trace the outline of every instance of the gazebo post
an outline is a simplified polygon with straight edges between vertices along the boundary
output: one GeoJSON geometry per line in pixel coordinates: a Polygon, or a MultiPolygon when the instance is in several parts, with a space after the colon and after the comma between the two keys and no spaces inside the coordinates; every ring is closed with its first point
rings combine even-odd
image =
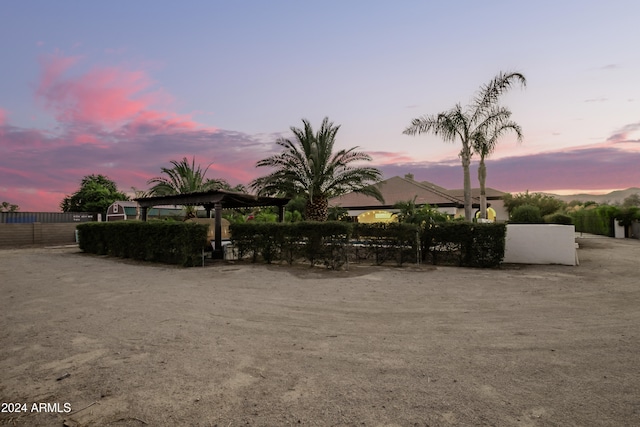
{"type": "Polygon", "coordinates": [[[224,255],[222,245],[222,225],[221,221],[222,217],[222,203],[217,201],[214,205],[215,213],[215,246],[213,256],[215,258],[220,259],[224,258],[224,255]]]}
{"type": "Polygon", "coordinates": [[[142,206],[144,207],[141,207],[141,220],[146,222],[147,220],[147,216],[148,208],[146,206],[142,206]]]}
{"type": "Polygon", "coordinates": [[[279,222],[284,222],[285,214],[285,206],[281,204],[281,205],[278,206],[278,208],[279,222]]]}

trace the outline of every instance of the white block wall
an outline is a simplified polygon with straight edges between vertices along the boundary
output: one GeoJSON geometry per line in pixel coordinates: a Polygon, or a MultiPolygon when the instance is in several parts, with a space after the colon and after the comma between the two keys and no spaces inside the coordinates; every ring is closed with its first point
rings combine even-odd
{"type": "Polygon", "coordinates": [[[575,227],[571,225],[543,224],[507,224],[505,255],[503,262],[508,263],[576,265],[575,227]]]}

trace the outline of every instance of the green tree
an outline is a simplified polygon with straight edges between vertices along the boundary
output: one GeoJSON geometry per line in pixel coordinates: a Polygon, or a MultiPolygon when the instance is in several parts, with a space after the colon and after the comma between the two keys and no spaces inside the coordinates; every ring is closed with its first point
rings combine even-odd
{"type": "Polygon", "coordinates": [[[124,201],[130,199],[125,193],[119,191],[115,183],[106,176],[93,174],[85,176],[81,181],[80,189],[71,195],[64,198],[60,204],[60,207],[63,212],[94,212],[106,214],[108,207],[116,201],[124,201]]]}
{"type": "Polygon", "coordinates": [[[535,224],[544,223],[544,220],[539,207],[534,205],[524,204],[515,208],[511,214],[511,223],[531,223],[535,224]]]}
{"type": "Polygon", "coordinates": [[[377,168],[354,166],[355,162],[371,161],[371,157],[365,153],[354,151],[359,147],[333,152],[336,135],[340,126],[336,126],[325,117],[319,129],[315,134],[309,121],[303,120],[303,128],[290,127],[296,139],[292,140],[284,138],[279,139],[275,142],[282,148],[281,152],[257,162],[256,167],[267,167],[275,169],[271,174],[253,180],[249,186],[262,195],[277,195],[289,197],[301,196],[305,197],[305,220],[325,221],[328,216],[328,199],[350,192],[357,192],[372,196],[383,202],[380,191],[372,184],[379,181],[383,175],[377,168]]]}
{"type": "Polygon", "coordinates": [[[639,193],[635,193],[628,196],[623,200],[622,205],[624,207],[633,207],[635,206],[640,207],[640,195],[639,193]]]}
{"type": "Polygon", "coordinates": [[[16,212],[20,209],[18,205],[9,203],[10,202],[3,201],[0,205],[0,212],[16,212]]]}
{"type": "Polygon", "coordinates": [[[501,95],[508,90],[515,84],[519,83],[524,86],[527,81],[522,74],[514,72],[505,74],[501,72],[492,80],[488,84],[484,85],[470,104],[464,108],[458,103],[450,110],[434,115],[423,116],[412,120],[411,125],[405,129],[403,133],[410,135],[429,133],[439,136],[447,142],[453,142],[460,140],[462,147],[459,153],[463,169],[465,219],[470,222],[473,216],[471,193],[471,183],[469,167],[471,162],[475,141],[480,139],[480,135],[486,135],[503,117],[503,108],[498,106],[498,101],[501,95]]]}
{"type": "Polygon", "coordinates": [[[514,195],[507,193],[503,196],[503,204],[511,216],[516,208],[523,205],[530,205],[538,207],[543,217],[555,213],[565,210],[567,206],[565,202],[550,195],[539,193],[530,193],[528,191],[514,195]]]}

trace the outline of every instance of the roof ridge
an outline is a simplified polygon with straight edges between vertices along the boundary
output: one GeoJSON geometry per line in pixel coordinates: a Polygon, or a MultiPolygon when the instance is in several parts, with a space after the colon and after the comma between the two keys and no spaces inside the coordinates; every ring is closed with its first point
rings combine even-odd
{"type": "Polygon", "coordinates": [[[445,193],[441,191],[423,184],[423,183],[413,180],[409,180],[403,177],[398,176],[398,178],[402,179],[407,182],[411,183],[421,188],[425,189],[450,200],[456,202],[463,202],[463,200],[457,197],[447,193],[445,193]]]}

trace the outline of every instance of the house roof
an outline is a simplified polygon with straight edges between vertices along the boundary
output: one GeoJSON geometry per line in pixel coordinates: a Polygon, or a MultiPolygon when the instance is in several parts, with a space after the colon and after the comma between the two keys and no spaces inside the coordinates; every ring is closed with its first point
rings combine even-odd
{"type": "Polygon", "coordinates": [[[452,195],[447,192],[443,188],[428,182],[426,184],[397,176],[383,181],[375,185],[380,191],[385,201],[383,204],[373,197],[353,192],[329,200],[330,205],[338,205],[345,208],[372,208],[391,207],[399,202],[411,201],[415,198],[415,203],[419,205],[428,204],[434,206],[463,206],[464,202],[462,198],[452,195]]]}
{"type": "MultiPolygon", "coordinates": [[[[487,199],[492,200],[503,198],[501,197],[507,193],[488,187],[485,188],[487,199]]],[[[453,190],[444,190],[449,194],[456,197],[463,198],[464,196],[464,189],[455,189],[453,190]]],[[[480,188],[472,188],[471,190],[472,194],[472,198],[480,198],[480,188]]]]}

